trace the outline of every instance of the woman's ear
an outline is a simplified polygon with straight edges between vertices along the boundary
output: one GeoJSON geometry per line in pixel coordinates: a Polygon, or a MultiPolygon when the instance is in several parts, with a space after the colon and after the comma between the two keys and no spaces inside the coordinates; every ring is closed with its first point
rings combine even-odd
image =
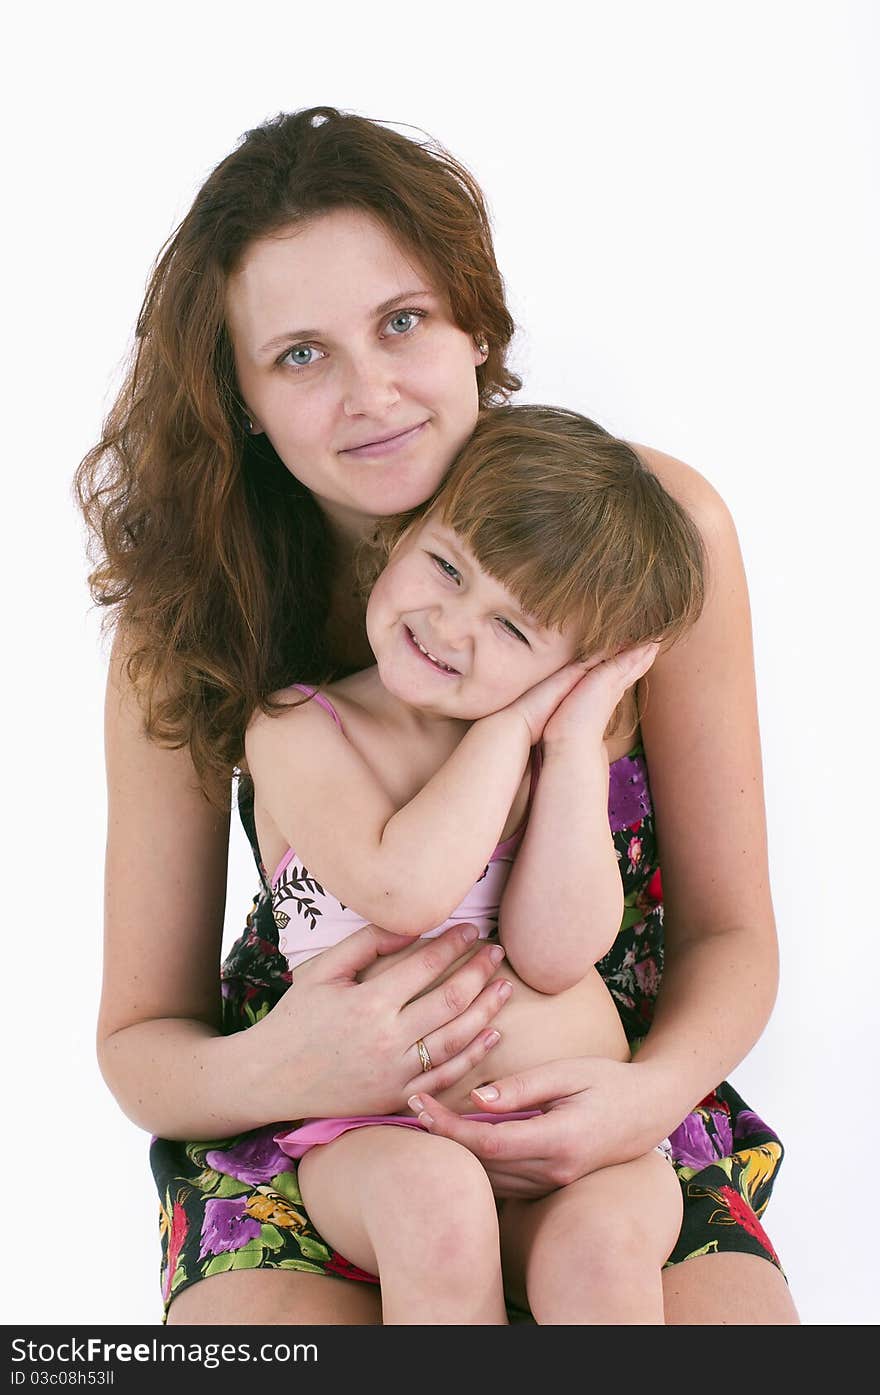
{"type": "Polygon", "coordinates": [[[474,342],[474,347],[475,355],[474,360],[475,366],[479,366],[487,360],[489,349],[488,341],[484,337],[480,336],[474,342]]]}
{"type": "Polygon", "coordinates": [[[263,434],[264,430],[261,424],[254,416],[243,410],[241,420],[242,427],[246,434],[251,435],[256,435],[263,434]]]}

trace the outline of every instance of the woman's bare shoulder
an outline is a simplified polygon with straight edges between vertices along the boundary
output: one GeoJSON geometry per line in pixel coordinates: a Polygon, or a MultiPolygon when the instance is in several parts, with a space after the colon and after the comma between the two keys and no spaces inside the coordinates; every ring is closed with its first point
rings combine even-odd
{"type": "Polygon", "coordinates": [[[153,737],[147,729],[148,698],[129,661],[137,645],[130,634],[116,633],[111,650],[105,695],[104,728],[108,799],[112,810],[141,829],[152,819],[169,827],[184,828],[198,839],[225,840],[229,822],[229,811],[216,808],[206,796],[187,745],[169,744],[153,737]]]}
{"type": "Polygon", "coordinates": [[[733,527],[733,520],[729,509],[720,493],[701,472],[692,465],[656,448],[637,442],[630,442],[631,447],[668,492],[688,511],[707,541],[719,531],[723,533],[733,527]]]}

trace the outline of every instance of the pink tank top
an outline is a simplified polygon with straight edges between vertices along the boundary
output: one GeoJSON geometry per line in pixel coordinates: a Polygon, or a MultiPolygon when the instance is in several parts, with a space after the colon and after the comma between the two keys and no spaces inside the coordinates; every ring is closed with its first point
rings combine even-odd
{"type": "MultiPolygon", "coordinates": [[[[279,933],[279,946],[291,970],[370,923],[352,909],[344,906],[308,872],[293,849],[287,849],[270,879],[274,917],[279,933]]],[[[497,931],[500,901],[528,816],[528,810],[520,828],[496,847],[483,874],[446,921],[425,933],[424,937],[435,937],[451,926],[469,922],[477,926],[480,937],[485,939],[497,931]]],[[[341,719],[329,700],[315,689],[296,683],[295,688],[312,696],[330,715],[344,735],[341,719]]],[[[539,759],[536,746],[532,752],[529,806],[532,799],[537,778],[539,759]]]]}

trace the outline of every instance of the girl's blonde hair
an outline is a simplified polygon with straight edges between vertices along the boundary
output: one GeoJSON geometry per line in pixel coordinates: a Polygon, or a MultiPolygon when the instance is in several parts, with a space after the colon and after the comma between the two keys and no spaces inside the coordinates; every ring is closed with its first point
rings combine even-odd
{"type": "Polygon", "coordinates": [[[417,510],[380,520],[360,568],[363,581],[369,586],[412,524],[434,514],[466,543],[481,567],[515,596],[523,610],[541,625],[557,629],[572,627],[579,638],[578,658],[610,654],[654,639],[668,646],[698,620],[704,601],[704,548],[695,524],[628,444],[578,413],[548,406],[519,405],[494,408],[481,414],[474,432],[433,497],[417,510]]]}

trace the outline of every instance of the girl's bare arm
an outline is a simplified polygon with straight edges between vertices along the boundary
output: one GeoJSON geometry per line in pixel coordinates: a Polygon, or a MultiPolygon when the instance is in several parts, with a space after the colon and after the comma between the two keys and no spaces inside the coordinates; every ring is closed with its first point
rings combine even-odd
{"type": "Polygon", "coordinates": [[[558,993],[573,986],[608,951],[619,930],[623,906],[622,884],[608,820],[608,761],[603,737],[610,717],[625,692],[652,664],[658,646],[649,643],[592,666],[563,699],[546,724],[543,737],[543,759],[526,831],[502,899],[500,933],[510,962],[524,980],[541,993],[558,993]]]}
{"type": "Polygon", "coordinates": [[[527,724],[509,709],[474,722],[446,762],[408,803],[397,810],[367,762],[318,705],[306,703],[277,716],[256,716],[247,732],[246,751],[258,808],[302,859],[312,875],[361,916],[396,932],[421,934],[444,922],[479,878],[500,836],[523,775],[530,748],[527,724]]]}

